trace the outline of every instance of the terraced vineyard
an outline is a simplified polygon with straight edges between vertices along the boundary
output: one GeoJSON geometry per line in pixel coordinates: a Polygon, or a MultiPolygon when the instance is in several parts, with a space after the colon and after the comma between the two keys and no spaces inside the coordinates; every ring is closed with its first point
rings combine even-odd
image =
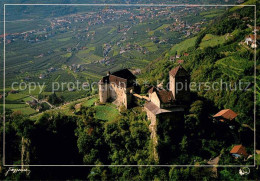
{"type": "Polygon", "coordinates": [[[208,47],[212,47],[223,44],[226,40],[227,35],[218,36],[210,34],[206,34],[202,40],[201,44],[200,42],[200,47],[203,48],[208,47]]]}
{"type": "Polygon", "coordinates": [[[229,76],[234,78],[235,79],[239,78],[239,74],[240,75],[247,69],[254,66],[254,62],[246,59],[244,59],[238,56],[228,56],[228,57],[221,59],[216,62],[216,66],[220,66],[220,68],[223,72],[225,74],[229,76]]]}

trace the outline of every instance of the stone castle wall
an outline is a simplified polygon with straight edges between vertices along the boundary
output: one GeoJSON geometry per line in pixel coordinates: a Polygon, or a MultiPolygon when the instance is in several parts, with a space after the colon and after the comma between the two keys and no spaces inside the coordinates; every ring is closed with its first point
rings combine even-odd
{"type": "Polygon", "coordinates": [[[108,86],[109,88],[108,84],[99,84],[99,98],[101,103],[106,103],[110,96],[109,95],[109,91],[108,86]]]}

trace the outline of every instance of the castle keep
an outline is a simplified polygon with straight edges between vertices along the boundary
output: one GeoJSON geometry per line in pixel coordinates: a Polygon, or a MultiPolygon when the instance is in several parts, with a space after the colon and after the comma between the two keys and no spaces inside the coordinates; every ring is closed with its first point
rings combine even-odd
{"type": "Polygon", "coordinates": [[[123,69],[113,73],[108,72],[107,76],[103,77],[99,82],[99,95],[100,101],[101,103],[105,103],[109,100],[111,101],[118,106],[123,105],[127,108],[131,105],[132,100],[132,96],[131,92],[134,91],[134,82],[136,78],[128,69],[123,69]]]}

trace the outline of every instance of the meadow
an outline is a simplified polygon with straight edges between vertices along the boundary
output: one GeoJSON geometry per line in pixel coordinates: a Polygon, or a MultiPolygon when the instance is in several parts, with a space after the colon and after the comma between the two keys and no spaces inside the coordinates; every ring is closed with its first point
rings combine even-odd
{"type": "Polygon", "coordinates": [[[196,42],[197,37],[194,37],[183,41],[180,43],[173,46],[170,51],[170,54],[173,55],[176,53],[179,55],[182,54],[180,53],[189,50],[187,49],[194,46],[195,44],[195,40],[196,42]]]}
{"type": "Polygon", "coordinates": [[[206,34],[202,40],[202,41],[199,46],[202,48],[211,47],[212,47],[223,44],[224,43],[225,43],[227,35],[225,35],[219,36],[210,34],[206,34]]]}

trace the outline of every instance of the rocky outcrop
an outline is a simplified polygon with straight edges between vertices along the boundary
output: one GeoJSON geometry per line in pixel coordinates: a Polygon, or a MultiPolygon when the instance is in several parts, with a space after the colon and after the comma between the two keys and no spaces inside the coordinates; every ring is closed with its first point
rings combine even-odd
{"type": "Polygon", "coordinates": [[[26,167],[22,165],[29,165],[30,161],[30,154],[29,150],[30,144],[30,140],[26,138],[22,137],[21,146],[22,144],[21,149],[21,162],[22,168],[24,168],[26,167]]]}
{"type": "Polygon", "coordinates": [[[156,162],[160,161],[159,160],[157,149],[158,142],[157,133],[157,121],[152,121],[150,125],[149,124],[149,129],[151,133],[152,146],[153,152],[153,157],[156,162]]]}

